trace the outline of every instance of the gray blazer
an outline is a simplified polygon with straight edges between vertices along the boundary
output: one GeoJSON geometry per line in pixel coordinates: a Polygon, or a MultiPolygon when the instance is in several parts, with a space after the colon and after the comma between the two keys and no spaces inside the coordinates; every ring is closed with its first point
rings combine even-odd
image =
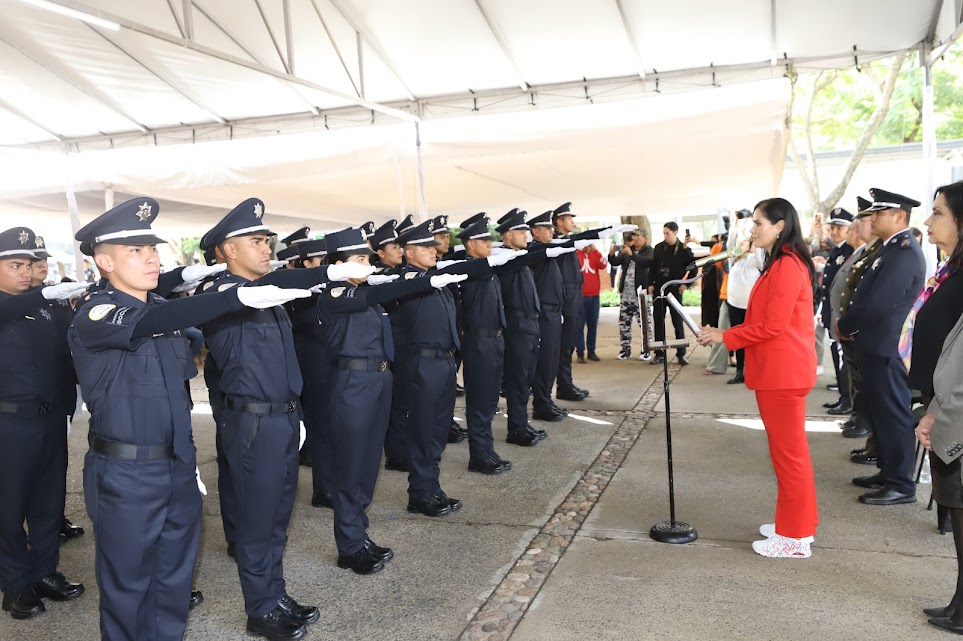
{"type": "Polygon", "coordinates": [[[941,460],[948,464],[963,454],[963,317],[960,318],[945,340],[934,374],[934,398],[928,408],[928,413],[935,414],[935,421],[931,433],[931,443],[933,451],[941,460]]]}

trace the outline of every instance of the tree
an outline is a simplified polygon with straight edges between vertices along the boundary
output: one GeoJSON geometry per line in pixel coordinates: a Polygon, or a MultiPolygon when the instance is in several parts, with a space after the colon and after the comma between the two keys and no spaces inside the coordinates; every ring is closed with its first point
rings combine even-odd
{"type": "Polygon", "coordinates": [[[199,250],[200,239],[196,237],[190,237],[169,241],[170,246],[174,251],[178,264],[183,265],[192,265],[195,261],[195,257],[199,250]]]}

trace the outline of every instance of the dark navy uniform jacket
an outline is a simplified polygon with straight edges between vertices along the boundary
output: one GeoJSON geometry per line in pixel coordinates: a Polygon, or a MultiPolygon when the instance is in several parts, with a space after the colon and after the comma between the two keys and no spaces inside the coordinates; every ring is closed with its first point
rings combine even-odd
{"type": "Polygon", "coordinates": [[[366,286],[356,286],[346,282],[333,282],[318,296],[315,316],[321,315],[323,332],[329,350],[334,358],[365,359],[377,361],[394,360],[394,350],[391,327],[386,312],[379,304],[369,306],[367,296],[374,288],[366,286]]]}
{"type": "Polygon", "coordinates": [[[913,238],[909,230],[904,230],[887,241],[865,271],[853,297],[851,306],[839,319],[839,331],[846,336],[855,335],[855,348],[860,352],[894,358],[898,357],[898,343],[901,331],[909,311],[924,286],[925,262],[920,244],[913,238]]]}
{"type": "MultiPolygon", "coordinates": [[[[74,316],[74,310],[67,301],[61,300],[44,301],[46,308],[53,317],[56,329],[55,338],[55,357],[56,363],[54,375],[56,379],[55,401],[53,412],[59,415],[73,415],[76,407],[77,395],[76,390],[77,380],[74,366],[67,340],[67,333],[74,316]]],[[[42,285],[29,290],[44,289],[42,285]]]]}
{"type": "MultiPolygon", "coordinates": [[[[583,280],[583,276],[577,252],[572,252],[561,255],[556,259],[565,289],[570,296],[572,291],[576,291],[580,292],[583,280]]],[[[597,239],[600,232],[607,228],[596,228],[589,230],[564,236],[557,232],[554,235],[556,239],[563,239],[575,241],[582,240],[597,239]]]]}
{"type": "MultiPolygon", "coordinates": [[[[540,302],[533,271],[526,259],[536,254],[530,249],[528,255],[509,262],[508,265],[519,262],[516,269],[508,270],[498,270],[497,274],[503,295],[504,308],[509,326],[512,327],[513,319],[517,316],[533,318],[540,312],[540,302]]],[[[545,259],[544,253],[540,258],[545,259]]]]}
{"type": "MultiPolygon", "coordinates": [[[[501,282],[492,269],[488,268],[485,274],[477,278],[466,280],[460,284],[461,293],[460,302],[462,328],[465,334],[470,334],[479,330],[494,332],[507,326],[502,293],[501,282]]],[[[487,264],[486,260],[468,257],[468,262],[477,261],[487,264]]]]}
{"type": "MultiPolygon", "coordinates": [[[[559,307],[565,304],[565,287],[558,261],[567,255],[564,254],[556,258],[546,258],[533,264],[531,268],[534,274],[536,288],[539,300],[542,305],[553,305],[559,307]]],[[[552,247],[562,247],[571,246],[572,242],[564,244],[548,244],[537,242],[529,243],[528,252],[541,252],[552,247]]],[[[576,252],[569,252],[574,256],[577,262],[576,252]]]]}
{"type": "Polygon", "coordinates": [[[0,401],[11,402],[39,402],[54,405],[56,390],[56,373],[58,365],[57,334],[55,319],[49,310],[47,302],[38,290],[17,295],[0,292],[0,394],[0,401]]]}
{"type": "Polygon", "coordinates": [[[823,302],[821,314],[822,322],[823,326],[829,329],[831,325],[832,312],[830,302],[830,291],[831,285],[838,271],[849,256],[853,254],[854,248],[845,241],[838,246],[833,248],[830,253],[823,271],[822,284],[820,289],[823,302]]]}
{"type": "Polygon", "coordinates": [[[69,331],[69,341],[85,401],[90,409],[90,434],[114,441],[138,445],[159,445],[173,443],[175,429],[190,432],[191,405],[187,382],[198,373],[186,337],[178,330],[141,338],[134,338],[134,325],[152,308],[167,302],[159,296],[149,293],[147,303],[116,290],[103,290],[88,294],[69,331]]]}

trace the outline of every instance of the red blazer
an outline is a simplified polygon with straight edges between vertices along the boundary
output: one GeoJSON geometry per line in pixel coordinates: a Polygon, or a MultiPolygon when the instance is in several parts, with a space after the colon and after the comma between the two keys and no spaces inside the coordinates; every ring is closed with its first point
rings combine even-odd
{"type": "Polygon", "coordinates": [[[724,343],[730,350],[745,349],[745,386],[754,390],[794,389],[811,389],[816,382],[815,328],[812,285],[808,270],[801,259],[792,254],[784,254],[775,261],[764,275],[758,279],[751,292],[745,322],[724,332],[724,343]]]}

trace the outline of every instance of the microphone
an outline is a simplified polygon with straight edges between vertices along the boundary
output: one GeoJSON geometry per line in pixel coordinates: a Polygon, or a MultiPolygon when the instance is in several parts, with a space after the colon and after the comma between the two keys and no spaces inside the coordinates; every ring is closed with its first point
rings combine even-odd
{"type": "Polygon", "coordinates": [[[696,260],[687,267],[688,270],[699,268],[732,258],[737,258],[741,256],[745,253],[741,246],[737,245],[730,250],[696,260]]]}

